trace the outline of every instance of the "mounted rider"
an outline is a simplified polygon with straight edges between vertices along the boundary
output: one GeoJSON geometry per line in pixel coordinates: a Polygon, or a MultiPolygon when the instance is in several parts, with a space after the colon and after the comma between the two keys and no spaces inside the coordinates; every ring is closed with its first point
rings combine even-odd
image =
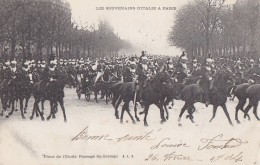
{"type": "Polygon", "coordinates": [[[192,67],[191,71],[190,75],[191,73],[191,76],[200,76],[201,74],[201,67],[199,62],[198,64],[198,60],[196,59],[197,58],[193,59],[192,63],[192,67]]]}
{"type": "Polygon", "coordinates": [[[151,76],[152,75],[150,70],[149,69],[147,63],[148,65],[148,59],[146,55],[145,56],[145,51],[142,51],[142,54],[139,59],[139,63],[137,64],[136,73],[136,77],[137,75],[135,82],[132,84],[134,85],[133,90],[135,90],[135,99],[138,92],[139,90],[139,97],[142,101],[143,95],[143,90],[146,86],[148,81],[150,80],[151,76]]]}
{"type": "Polygon", "coordinates": [[[169,74],[171,77],[174,76],[174,66],[173,62],[171,58],[168,58],[166,63],[165,63],[163,71],[169,73],[169,74]]]}
{"type": "Polygon", "coordinates": [[[241,84],[242,82],[243,77],[244,79],[244,74],[242,70],[242,66],[241,65],[242,63],[240,59],[238,59],[235,64],[233,70],[233,71],[235,78],[235,82],[236,80],[235,84],[241,84]]]}
{"type": "Polygon", "coordinates": [[[209,52],[208,57],[206,60],[206,65],[205,66],[206,70],[206,74],[210,79],[211,81],[215,73],[215,67],[214,63],[215,63],[214,59],[212,58],[210,53],[209,52]]]}
{"type": "Polygon", "coordinates": [[[123,76],[123,81],[126,82],[133,82],[135,76],[136,68],[136,62],[134,60],[130,60],[126,63],[128,64],[124,67],[123,76]]]}
{"type": "Polygon", "coordinates": [[[175,72],[174,74],[176,78],[175,81],[179,83],[182,83],[185,78],[186,78],[188,73],[187,74],[188,70],[187,65],[187,60],[188,60],[186,55],[183,50],[182,54],[179,59],[177,63],[175,72]]]}

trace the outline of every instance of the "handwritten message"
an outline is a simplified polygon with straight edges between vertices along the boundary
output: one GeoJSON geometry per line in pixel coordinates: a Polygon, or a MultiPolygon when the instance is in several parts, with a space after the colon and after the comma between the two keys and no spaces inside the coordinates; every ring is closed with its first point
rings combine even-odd
{"type": "MultiPolygon", "coordinates": [[[[142,158],[144,162],[184,162],[182,161],[191,162],[200,162],[207,161],[212,163],[222,161],[229,161],[235,163],[243,162],[243,159],[245,155],[243,148],[248,145],[248,141],[244,139],[233,137],[225,137],[225,135],[220,133],[220,134],[208,137],[203,137],[199,139],[194,143],[188,142],[170,137],[160,137],[160,130],[151,130],[138,135],[126,134],[119,136],[112,135],[108,133],[96,135],[89,134],[89,128],[88,126],[83,129],[70,140],[74,143],[82,141],[85,142],[112,142],[116,144],[120,144],[126,142],[136,144],[136,142],[141,142],[145,144],[149,144],[149,148],[144,148],[144,157],[142,158]],[[205,152],[208,154],[205,157],[205,152]]],[[[124,155],[124,157],[134,157],[134,155],[124,155]]]]}

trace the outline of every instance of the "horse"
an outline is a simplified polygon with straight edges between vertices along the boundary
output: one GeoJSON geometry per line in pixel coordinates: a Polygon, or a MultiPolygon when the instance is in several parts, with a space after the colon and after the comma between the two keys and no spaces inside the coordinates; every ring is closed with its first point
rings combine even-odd
{"type": "MultiPolygon", "coordinates": [[[[236,88],[234,90],[234,96],[237,97],[239,102],[238,103],[236,107],[235,119],[239,125],[240,123],[240,122],[238,118],[238,111],[240,110],[245,113],[244,108],[245,103],[246,105],[246,101],[248,97],[246,91],[248,88],[249,87],[253,84],[250,83],[243,83],[241,84],[236,86],[236,88]]],[[[248,117],[250,120],[249,114],[248,117]]]]}
{"type": "MultiPolygon", "coordinates": [[[[106,104],[108,104],[108,99],[110,91],[110,89],[113,85],[114,84],[115,84],[120,81],[121,78],[119,78],[114,75],[112,75],[107,81],[101,80],[97,81],[93,87],[94,94],[96,102],[97,104],[98,102],[97,95],[99,91],[103,92],[103,96],[104,94],[106,98],[106,104]]],[[[102,93],[101,94],[102,96],[102,93]]]]}
{"type": "Polygon", "coordinates": [[[36,111],[40,114],[41,118],[41,120],[44,120],[43,114],[39,109],[38,103],[43,100],[43,101],[48,100],[50,101],[50,113],[47,119],[48,121],[51,117],[54,118],[55,118],[55,114],[57,111],[57,103],[59,103],[61,108],[63,112],[64,122],[68,122],[67,121],[64,104],[64,88],[66,83],[68,79],[68,76],[63,74],[58,70],[57,71],[57,79],[47,82],[42,82],[42,81],[35,84],[34,85],[34,90],[33,95],[35,100],[32,114],[30,118],[32,120],[36,111]]]}
{"type": "Polygon", "coordinates": [[[23,68],[18,68],[16,76],[14,79],[12,79],[9,85],[10,85],[9,91],[10,99],[9,97],[12,106],[12,110],[7,114],[10,116],[12,115],[15,108],[14,107],[15,101],[18,100],[20,101],[20,108],[22,119],[25,119],[23,107],[23,100],[25,99],[26,95],[27,92],[30,86],[30,81],[29,77],[26,73],[26,72],[21,69],[23,68]]]}
{"type": "MultiPolygon", "coordinates": [[[[115,113],[116,119],[119,119],[118,110],[118,108],[120,104],[122,101],[124,102],[121,113],[120,122],[123,123],[123,119],[124,111],[126,110],[133,123],[135,123],[135,121],[130,112],[129,105],[130,101],[136,102],[134,101],[139,101],[137,94],[135,90],[135,86],[134,82],[130,82],[122,83],[124,82],[119,82],[112,87],[112,92],[114,96],[113,98],[112,105],[113,105],[115,109],[115,113]]],[[[137,109],[135,103],[134,105],[135,117],[137,121],[141,121],[140,120],[137,115],[137,109]]]]}
{"type": "Polygon", "coordinates": [[[171,101],[173,105],[173,100],[176,99],[180,99],[178,98],[182,90],[185,86],[183,83],[174,83],[169,85],[168,85],[167,89],[170,89],[168,90],[167,91],[167,92],[165,96],[166,96],[166,98],[163,105],[164,105],[164,108],[166,113],[166,117],[167,121],[169,119],[169,115],[167,106],[167,104],[168,106],[171,101]]]}
{"type": "MultiPolygon", "coordinates": [[[[33,83],[39,82],[40,81],[40,77],[36,70],[33,70],[31,74],[30,72],[28,75],[30,80],[30,83],[26,91],[25,92],[25,100],[24,113],[27,113],[28,103],[31,96],[33,92],[33,83]]],[[[38,112],[37,115],[38,117],[38,112]]]]}
{"type": "Polygon", "coordinates": [[[205,74],[203,77],[202,75],[196,84],[193,84],[185,85],[181,92],[181,100],[185,101],[185,103],[180,112],[178,122],[180,123],[177,125],[182,126],[181,122],[181,118],[186,109],[187,110],[188,110],[189,115],[187,117],[192,121],[190,122],[194,123],[193,116],[194,115],[192,115],[195,110],[194,103],[199,102],[197,101],[205,103],[208,101],[210,85],[210,81],[208,77],[205,74]]]}
{"type": "Polygon", "coordinates": [[[228,93],[227,90],[229,86],[230,82],[234,81],[233,80],[233,73],[228,69],[223,69],[216,73],[216,74],[211,84],[209,96],[209,101],[213,106],[213,115],[210,121],[211,122],[215,117],[218,106],[221,106],[229,122],[229,124],[233,126],[233,124],[231,120],[228,112],[226,106],[227,97],[228,93]]]}
{"type": "Polygon", "coordinates": [[[253,107],[253,112],[257,120],[259,121],[260,119],[257,114],[257,111],[258,103],[260,99],[260,94],[259,96],[260,88],[260,84],[254,84],[250,86],[246,89],[246,94],[249,99],[249,103],[245,109],[244,117],[245,119],[248,114],[249,110],[253,107]]]}
{"type": "Polygon", "coordinates": [[[159,72],[153,76],[151,79],[147,81],[146,86],[141,86],[140,89],[140,93],[142,101],[142,103],[144,107],[144,111],[139,113],[141,114],[145,114],[144,117],[144,126],[148,126],[147,119],[148,112],[150,105],[155,104],[160,110],[161,123],[167,122],[164,116],[164,111],[163,106],[166,94],[168,90],[168,84],[172,83],[171,82],[171,78],[169,74],[164,72],[159,72]]]}

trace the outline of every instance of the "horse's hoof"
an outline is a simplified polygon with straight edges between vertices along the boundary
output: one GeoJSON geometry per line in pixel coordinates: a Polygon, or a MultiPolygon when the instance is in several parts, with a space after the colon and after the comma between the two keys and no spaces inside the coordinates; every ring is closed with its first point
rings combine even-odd
{"type": "Polygon", "coordinates": [[[144,126],[148,126],[148,124],[146,123],[144,123],[144,126]]]}
{"type": "Polygon", "coordinates": [[[4,116],[7,118],[9,118],[9,115],[4,116]]]}
{"type": "Polygon", "coordinates": [[[26,119],[26,117],[24,116],[22,116],[22,119],[26,119]]]}
{"type": "Polygon", "coordinates": [[[143,112],[139,112],[139,115],[143,115],[145,113],[143,112]]]}
{"type": "Polygon", "coordinates": [[[182,127],[182,124],[180,123],[177,125],[180,127],[182,127]]]}
{"type": "Polygon", "coordinates": [[[27,112],[25,109],[24,111],[25,115],[27,112]]]}
{"type": "Polygon", "coordinates": [[[241,122],[239,121],[237,121],[237,124],[241,124],[241,122]]]}
{"type": "Polygon", "coordinates": [[[30,119],[31,120],[34,118],[31,116],[30,119]]]}
{"type": "Polygon", "coordinates": [[[51,117],[49,115],[47,118],[47,121],[49,121],[51,117]]]}
{"type": "Polygon", "coordinates": [[[8,115],[10,116],[14,113],[11,112],[9,112],[8,115]]]}
{"type": "Polygon", "coordinates": [[[64,119],[65,124],[67,121],[67,119],[64,119]]]}
{"type": "Polygon", "coordinates": [[[45,121],[45,118],[43,117],[40,119],[43,121],[45,121]]]}
{"type": "Polygon", "coordinates": [[[123,120],[120,120],[120,123],[123,124],[123,120]]]}
{"type": "Polygon", "coordinates": [[[232,122],[228,124],[232,125],[230,126],[234,126],[232,122]]]}
{"type": "Polygon", "coordinates": [[[170,106],[167,108],[172,109],[172,107],[170,106]]]}
{"type": "Polygon", "coordinates": [[[164,119],[162,119],[161,121],[161,125],[162,124],[167,121],[164,119]]]}
{"type": "Polygon", "coordinates": [[[169,120],[169,118],[170,117],[166,116],[166,120],[169,120]]]}
{"type": "Polygon", "coordinates": [[[2,113],[1,111],[0,116],[3,116],[3,112],[2,113]]]}
{"type": "Polygon", "coordinates": [[[187,114],[186,119],[190,118],[190,115],[188,115],[187,114]]]}
{"type": "Polygon", "coordinates": [[[137,122],[140,122],[140,119],[138,118],[136,118],[137,122]]]}
{"type": "Polygon", "coordinates": [[[19,109],[15,109],[16,113],[18,110],[19,109]]]}
{"type": "Polygon", "coordinates": [[[136,123],[133,119],[133,124],[137,124],[136,123]]]}
{"type": "Polygon", "coordinates": [[[51,117],[54,119],[57,117],[54,115],[51,117]]]}
{"type": "Polygon", "coordinates": [[[39,114],[37,112],[36,117],[39,117],[39,114]]]}
{"type": "Polygon", "coordinates": [[[116,115],[116,119],[119,119],[118,115],[117,117],[116,115]]]}

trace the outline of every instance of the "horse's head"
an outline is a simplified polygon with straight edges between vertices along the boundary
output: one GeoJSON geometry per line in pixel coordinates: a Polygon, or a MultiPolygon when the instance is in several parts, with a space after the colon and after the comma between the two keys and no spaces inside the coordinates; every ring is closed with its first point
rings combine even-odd
{"type": "Polygon", "coordinates": [[[225,68],[221,70],[216,74],[216,75],[214,79],[214,83],[217,84],[219,84],[221,86],[225,86],[233,84],[235,81],[235,76],[231,70],[230,68],[225,68]]]}

